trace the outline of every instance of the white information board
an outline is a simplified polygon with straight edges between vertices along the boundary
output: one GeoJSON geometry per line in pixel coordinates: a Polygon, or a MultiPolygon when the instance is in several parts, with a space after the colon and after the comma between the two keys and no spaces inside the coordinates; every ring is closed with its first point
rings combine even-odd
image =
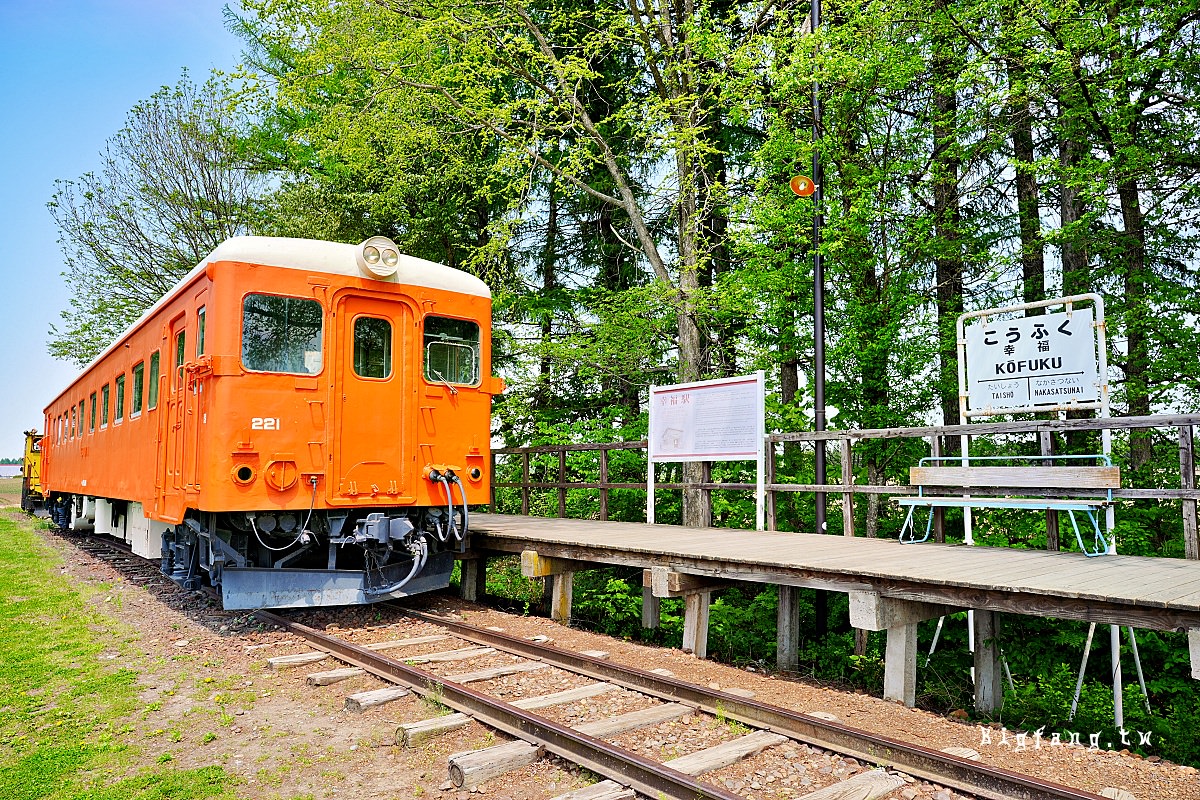
{"type": "Polygon", "coordinates": [[[760,371],[752,375],[649,388],[648,473],[647,521],[654,522],[654,464],[668,462],[754,460],[757,464],[757,486],[756,499],[758,528],[763,529],[765,494],[764,474],[765,406],[765,388],[764,373],[760,371]]]}
{"type": "Polygon", "coordinates": [[[967,395],[969,410],[978,413],[1097,402],[1101,397],[1093,308],[1087,307],[1059,313],[1000,320],[983,320],[967,326],[965,331],[967,395]]]}
{"type": "Polygon", "coordinates": [[[761,450],[765,416],[762,372],[755,375],[660,387],[650,386],[648,447],[650,459],[657,462],[744,460],[756,458],[761,450]]]}

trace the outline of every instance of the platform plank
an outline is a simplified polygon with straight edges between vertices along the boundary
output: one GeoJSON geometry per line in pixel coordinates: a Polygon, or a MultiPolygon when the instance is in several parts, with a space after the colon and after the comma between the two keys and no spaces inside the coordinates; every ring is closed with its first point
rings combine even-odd
{"type": "Polygon", "coordinates": [[[475,514],[472,525],[488,549],[511,552],[532,548],[548,556],[602,564],[617,564],[642,567],[665,566],[677,571],[716,578],[814,587],[843,591],[871,591],[893,597],[1011,612],[1133,625],[1158,629],[1200,627],[1200,562],[1118,555],[1087,558],[1078,553],[931,543],[900,546],[895,540],[798,533],[683,528],[678,526],[475,514]]]}

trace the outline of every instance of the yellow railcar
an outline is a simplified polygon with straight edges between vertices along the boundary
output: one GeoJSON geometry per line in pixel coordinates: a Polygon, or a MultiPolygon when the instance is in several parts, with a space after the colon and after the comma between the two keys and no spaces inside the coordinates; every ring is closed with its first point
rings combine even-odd
{"type": "Polygon", "coordinates": [[[43,485],[41,480],[42,466],[41,435],[34,430],[25,431],[25,445],[22,472],[21,506],[23,510],[32,513],[39,509],[44,503],[43,485]]]}

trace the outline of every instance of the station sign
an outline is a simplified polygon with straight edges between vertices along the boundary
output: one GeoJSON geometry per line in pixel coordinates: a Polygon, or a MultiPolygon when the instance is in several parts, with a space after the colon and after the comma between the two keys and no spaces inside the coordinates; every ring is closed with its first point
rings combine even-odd
{"type": "Polygon", "coordinates": [[[967,395],[969,409],[974,413],[1063,406],[1100,401],[1101,395],[1097,358],[1097,340],[1092,307],[1057,313],[1008,319],[983,319],[965,328],[967,395]]]}

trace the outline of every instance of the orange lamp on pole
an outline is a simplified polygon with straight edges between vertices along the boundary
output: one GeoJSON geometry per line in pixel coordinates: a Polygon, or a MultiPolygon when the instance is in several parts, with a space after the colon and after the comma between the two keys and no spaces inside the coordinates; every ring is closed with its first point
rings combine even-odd
{"type": "Polygon", "coordinates": [[[798,175],[791,178],[788,185],[797,196],[806,197],[811,196],[815,191],[816,186],[814,181],[808,176],[798,175]]]}

